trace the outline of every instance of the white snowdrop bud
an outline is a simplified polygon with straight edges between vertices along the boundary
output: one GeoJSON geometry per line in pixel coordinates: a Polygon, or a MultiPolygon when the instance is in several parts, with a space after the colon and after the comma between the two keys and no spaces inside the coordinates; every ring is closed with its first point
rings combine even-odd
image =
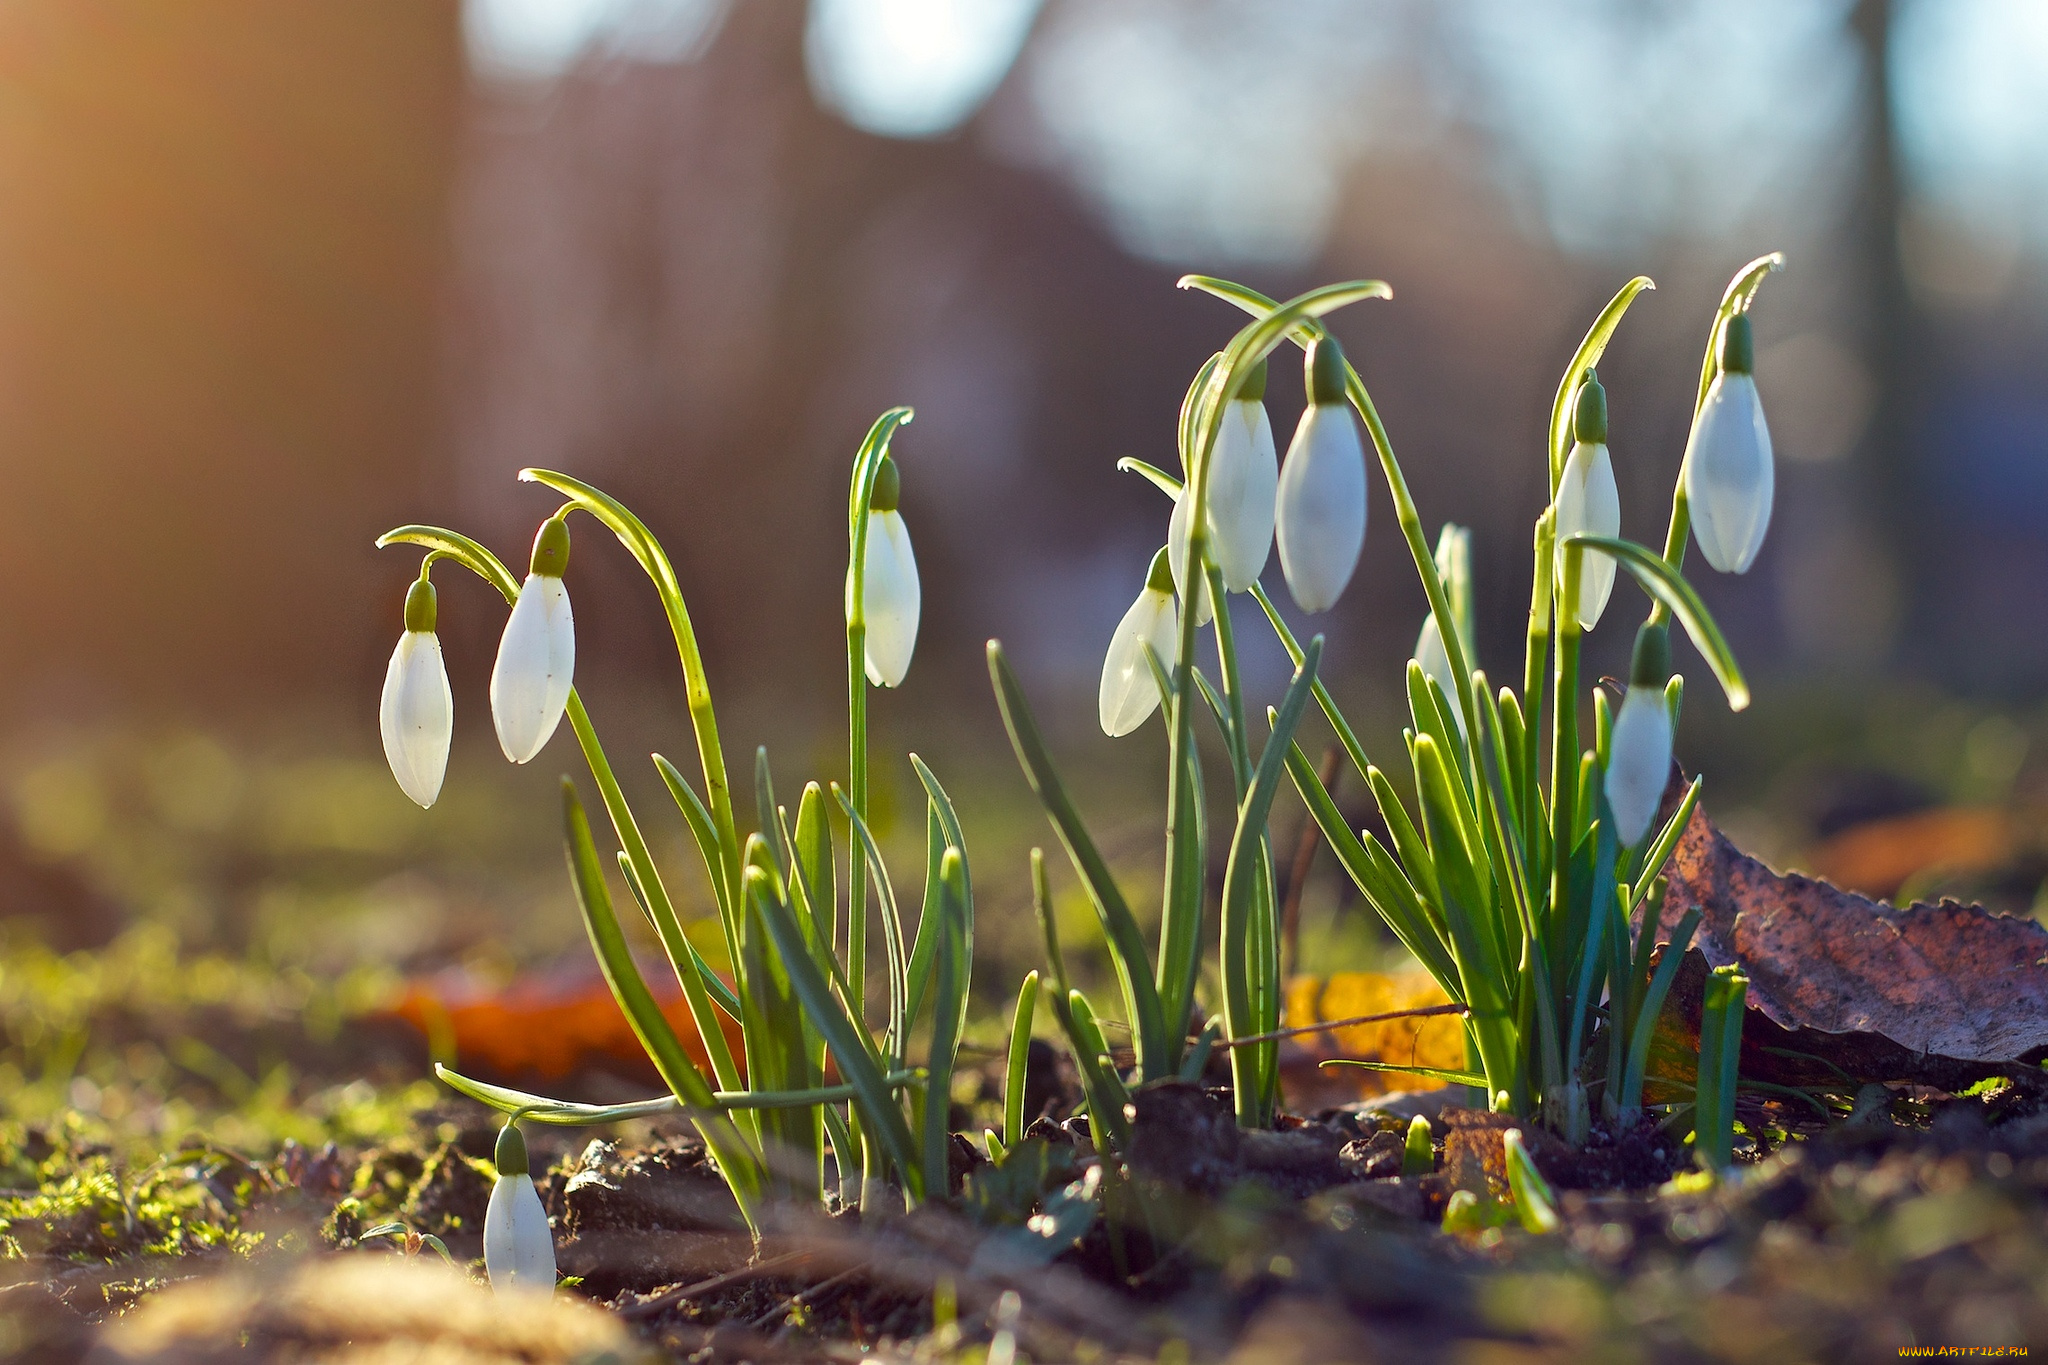
{"type": "Polygon", "coordinates": [[[1659,807],[1669,776],[1673,753],[1673,731],[1664,689],[1671,673],[1668,628],[1648,623],[1638,630],[1627,693],[1612,729],[1604,786],[1608,803],[1614,814],[1616,838],[1623,847],[1634,846],[1647,835],[1659,807]]]}
{"type": "Polygon", "coordinates": [[[908,531],[898,509],[901,476],[892,457],[884,455],[870,502],[863,565],[863,612],[866,632],[864,666],[872,684],[894,688],[901,684],[912,661],[921,613],[921,586],[908,531]]]}
{"type": "Polygon", "coordinates": [[[555,1250],[548,1218],[531,1177],[527,1148],[515,1122],[508,1122],[498,1136],[495,1159],[498,1174],[487,1207],[483,1237],[486,1268],[494,1292],[501,1293],[536,1289],[552,1293],[556,1282],[555,1250]]]}
{"type": "Polygon", "coordinates": [[[559,725],[573,684],[574,632],[571,605],[562,577],[569,557],[569,533],[560,516],[545,521],[536,534],[530,568],[502,635],[490,685],[490,699],[495,727],[504,753],[511,762],[525,764],[538,754],[559,725]]]}
{"type": "Polygon", "coordinates": [[[1774,460],[1771,439],[1753,377],[1753,342],[1748,315],[1738,314],[1727,320],[1722,337],[1719,368],[1691,430],[1684,462],[1684,483],[1694,534],[1708,563],[1720,572],[1745,573],[1754,562],[1767,532],[1774,499],[1774,460]]]}
{"type": "MultiPolygon", "coordinates": [[[[1603,387],[1590,369],[1579,391],[1574,421],[1575,443],[1565,463],[1555,503],[1561,584],[1565,538],[1582,533],[1611,538],[1620,536],[1620,515],[1618,491],[1607,444],[1607,406],[1603,387]]],[[[1611,556],[1596,551],[1580,551],[1578,617],[1581,628],[1589,631],[1597,624],[1611,594],[1617,567],[1611,556]]]]}
{"type": "Polygon", "coordinates": [[[405,631],[390,657],[380,703],[380,727],[387,761],[402,791],[422,807],[431,807],[442,788],[452,735],[452,694],[436,632],[436,600],[433,585],[423,576],[408,589],[405,610],[405,631]]]}
{"type": "Polygon", "coordinates": [[[1355,420],[1345,404],[1343,355],[1335,339],[1326,336],[1310,344],[1306,360],[1310,403],[1300,420],[1277,484],[1276,535],[1284,574],[1295,602],[1306,612],[1319,612],[1335,605],[1354,571],[1364,542],[1367,517],[1367,485],[1363,447],[1355,420]]]}
{"type": "Polygon", "coordinates": [[[1099,692],[1099,720],[1104,733],[1114,738],[1135,731],[1159,705],[1160,690],[1145,650],[1148,644],[1170,670],[1178,647],[1179,621],[1174,601],[1166,548],[1155,554],[1146,584],[1119,623],[1106,654],[1099,692]]]}

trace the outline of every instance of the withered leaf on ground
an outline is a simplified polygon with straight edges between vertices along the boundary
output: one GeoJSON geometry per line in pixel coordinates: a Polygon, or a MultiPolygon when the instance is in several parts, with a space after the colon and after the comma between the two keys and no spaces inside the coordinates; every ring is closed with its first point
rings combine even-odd
{"type": "Polygon", "coordinates": [[[1711,966],[1739,963],[1750,977],[1749,1005],[1775,1024],[1800,1037],[1795,1047],[1827,1046],[1826,1055],[1848,1049],[1863,1077],[1905,1080],[1917,1057],[1988,1065],[2032,1059],[2048,1049],[2048,929],[2035,922],[1949,901],[1899,909],[1797,874],[1779,875],[1733,846],[1696,807],[1667,871],[1669,886],[1660,928],[1666,937],[1686,909],[1697,905],[1703,917],[1695,942],[1711,966]],[[1865,1035],[1855,1042],[1845,1037],[1828,1044],[1825,1035],[1865,1035]],[[1895,1049],[1872,1048],[1879,1038],[1895,1045],[1895,1049]],[[1899,1074],[1870,1076],[1871,1066],[1899,1074]]]}

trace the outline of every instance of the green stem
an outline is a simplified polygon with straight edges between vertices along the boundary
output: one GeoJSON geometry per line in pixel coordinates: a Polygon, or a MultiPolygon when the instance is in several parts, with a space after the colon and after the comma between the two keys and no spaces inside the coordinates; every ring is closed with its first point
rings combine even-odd
{"type": "Polygon", "coordinates": [[[721,1088],[739,1091],[745,1083],[733,1059],[697,961],[630,809],[577,691],[572,687],[567,705],[567,715],[610,818],[631,863],[655,927],[673,967],[721,1088]]]}
{"type": "Polygon", "coordinates": [[[525,469],[519,473],[522,481],[538,482],[561,493],[614,531],[655,585],[675,641],[686,688],[686,699],[706,784],[708,801],[720,842],[721,868],[727,888],[721,909],[729,915],[738,915],[741,863],[731,793],[708,681],[696,636],[674,569],[661,545],[636,516],[610,496],[571,476],[540,469],[525,469]]]}
{"type": "Polygon", "coordinates": [[[1584,552],[1572,545],[1566,551],[1556,604],[1557,654],[1553,723],[1551,782],[1552,853],[1551,908],[1552,927],[1562,936],[1569,902],[1569,879],[1578,783],[1579,752],[1577,700],[1581,625],[1577,609],[1584,552]]]}

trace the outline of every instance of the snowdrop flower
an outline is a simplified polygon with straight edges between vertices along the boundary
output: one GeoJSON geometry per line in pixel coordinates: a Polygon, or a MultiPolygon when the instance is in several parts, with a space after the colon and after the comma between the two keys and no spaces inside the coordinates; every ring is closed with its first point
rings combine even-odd
{"type": "Polygon", "coordinates": [[[1668,778],[1673,755],[1673,731],[1665,690],[1671,671],[1668,628],[1647,624],[1639,629],[1634,647],[1629,688],[1612,730],[1604,785],[1608,802],[1614,814],[1616,838],[1624,848],[1636,845],[1645,837],[1656,815],[1668,778]]]}
{"type": "Polygon", "coordinates": [[[894,688],[902,683],[913,657],[921,610],[921,588],[910,540],[899,510],[900,476],[893,458],[885,455],[874,484],[868,519],[863,566],[863,614],[865,622],[865,672],[871,684],[894,688]]]}
{"type": "Polygon", "coordinates": [[[442,788],[452,735],[452,694],[436,632],[436,591],[423,573],[408,590],[404,616],[406,628],[390,659],[381,697],[380,725],[387,761],[402,791],[422,807],[431,807],[442,788]]]}
{"type": "Polygon", "coordinates": [[[570,602],[562,578],[569,557],[570,541],[566,523],[558,516],[543,522],[534,541],[530,569],[505,627],[493,671],[489,693],[495,727],[505,756],[514,763],[525,764],[541,751],[560,723],[573,682],[574,634],[570,602]]]}
{"type": "Polygon", "coordinates": [[[1305,612],[1320,612],[1334,605],[1354,572],[1364,541],[1367,515],[1367,484],[1363,449],[1356,423],[1345,402],[1345,368],[1342,352],[1334,338],[1326,336],[1310,344],[1306,358],[1309,404],[1299,422],[1277,485],[1276,532],[1283,570],[1294,600],[1305,612]]]}
{"type": "MultiPolygon", "coordinates": [[[[1228,403],[1211,450],[1206,496],[1211,559],[1221,571],[1227,592],[1246,592],[1261,578],[1273,545],[1279,464],[1270,422],[1263,403],[1268,372],[1263,360],[1246,377],[1236,397],[1228,403]]],[[[1177,587],[1185,590],[1177,580],[1187,551],[1187,500],[1193,495],[1185,488],[1176,501],[1169,531],[1170,563],[1177,587]]],[[[1198,610],[1198,624],[1206,623],[1211,614],[1205,594],[1198,610]]]]}
{"type": "MultiPolygon", "coordinates": [[[[1566,537],[1582,533],[1612,538],[1620,534],[1620,516],[1618,492],[1607,445],[1607,406],[1604,389],[1590,369],[1578,392],[1574,421],[1575,443],[1566,461],[1555,502],[1561,574],[1566,537]]],[[[1597,552],[1581,552],[1577,612],[1581,629],[1590,630],[1597,624],[1611,593],[1617,566],[1611,556],[1597,552]]]]}
{"type": "Polygon", "coordinates": [[[486,1267],[493,1291],[502,1294],[528,1288],[552,1292],[556,1282],[555,1248],[547,1214],[532,1181],[526,1146],[515,1120],[506,1124],[498,1136],[495,1155],[497,1176],[487,1207],[483,1237],[486,1267]]]}
{"type": "Polygon", "coordinates": [[[1145,650],[1148,645],[1170,669],[1178,647],[1179,622],[1174,600],[1168,549],[1162,549],[1154,556],[1145,587],[1119,623],[1105,657],[1099,695],[1099,720],[1104,733],[1115,738],[1138,729],[1159,704],[1160,691],[1145,650]]]}
{"type": "Polygon", "coordinates": [[[1450,705],[1451,715],[1461,735],[1464,731],[1465,722],[1456,680],[1435,615],[1431,613],[1425,617],[1412,658],[1421,668],[1425,676],[1435,681],[1442,689],[1450,705]]]}
{"type": "Polygon", "coordinates": [[[1762,545],[1770,520],[1774,494],[1774,467],[1772,443],[1753,377],[1753,337],[1746,313],[1729,317],[1722,334],[1719,368],[1693,426],[1684,459],[1683,478],[1694,532],[1706,561],[1720,572],[1744,573],[1751,567],[1762,545]]]}

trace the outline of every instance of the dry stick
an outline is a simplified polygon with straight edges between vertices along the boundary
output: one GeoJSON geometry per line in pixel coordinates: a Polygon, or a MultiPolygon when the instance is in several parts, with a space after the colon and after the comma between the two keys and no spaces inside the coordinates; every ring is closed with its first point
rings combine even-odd
{"type": "Polygon", "coordinates": [[[751,1265],[742,1267],[694,1284],[678,1288],[618,1311],[619,1316],[630,1319],[652,1317],[679,1302],[808,1261],[814,1253],[809,1249],[802,1249],[769,1258],[751,1265]]]}
{"type": "Polygon", "coordinates": [[[1450,1014],[1464,1015],[1469,1013],[1469,1006],[1457,1003],[1447,1003],[1437,1005],[1324,1021],[1231,1040],[1218,1040],[1214,1047],[1225,1049],[1308,1034],[1328,1032],[1345,1027],[1400,1018],[1436,1016],[1450,1014]]]}
{"type": "MultiPolygon", "coordinates": [[[[1319,830],[1310,812],[1304,809],[1282,907],[1281,950],[1282,978],[1292,974],[1297,963],[1301,899],[1317,845],[1319,830]]],[[[1324,787],[1334,799],[1341,776],[1340,769],[1341,749],[1334,745],[1327,748],[1319,768],[1319,775],[1324,787]]]]}
{"type": "Polygon", "coordinates": [[[779,1316],[786,1314],[801,1305],[816,1303],[817,1297],[837,1288],[853,1277],[867,1270],[869,1266],[865,1262],[856,1264],[798,1292],[761,1315],[747,1325],[757,1332],[779,1316]]]}

